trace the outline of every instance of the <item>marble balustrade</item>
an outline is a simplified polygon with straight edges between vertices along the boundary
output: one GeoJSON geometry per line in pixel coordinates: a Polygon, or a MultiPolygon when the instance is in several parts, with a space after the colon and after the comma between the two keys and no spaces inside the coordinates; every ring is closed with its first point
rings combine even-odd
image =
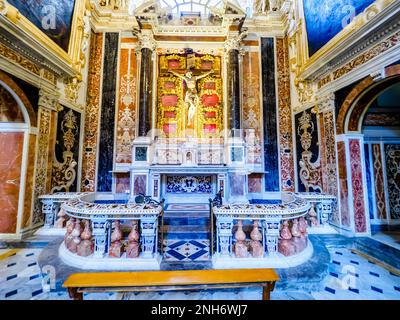
{"type": "Polygon", "coordinates": [[[62,203],[71,199],[77,198],[86,195],[90,193],[72,192],[63,192],[61,193],[47,194],[39,196],[42,204],[42,212],[44,216],[44,228],[65,228],[67,221],[69,218],[61,208],[62,203]]]}
{"type": "Polygon", "coordinates": [[[240,258],[262,258],[274,256],[279,252],[285,256],[290,256],[302,252],[307,246],[307,228],[310,224],[306,217],[311,207],[310,203],[294,194],[288,193],[283,196],[282,203],[276,204],[243,204],[214,206],[213,210],[216,220],[216,251],[215,255],[219,257],[240,258]]]}
{"type": "Polygon", "coordinates": [[[155,258],[158,254],[158,217],[162,214],[163,206],[154,204],[116,203],[111,201],[104,203],[98,203],[96,200],[101,194],[92,193],[64,202],[61,207],[64,212],[70,218],[67,224],[65,239],[63,244],[68,251],[79,256],[97,258],[155,258]]]}
{"type": "Polygon", "coordinates": [[[336,209],[337,201],[335,196],[330,195],[322,193],[311,192],[307,193],[306,191],[301,193],[297,193],[298,196],[306,200],[311,203],[311,207],[310,211],[308,215],[308,219],[310,222],[312,227],[322,226],[326,226],[329,222],[333,213],[336,209]]]}

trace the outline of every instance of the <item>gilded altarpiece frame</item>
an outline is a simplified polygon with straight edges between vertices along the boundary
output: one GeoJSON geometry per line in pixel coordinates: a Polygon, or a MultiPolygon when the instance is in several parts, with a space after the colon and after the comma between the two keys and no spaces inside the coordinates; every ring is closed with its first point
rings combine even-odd
{"type": "Polygon", "coordinates": [[[200,142],[208,139],[219,138],[223,127],[223,91],[221,75],[221,57],[208,54],[193,56],[189,58],[184,54],[159,55],[159,69],[157,103],[157,127],[163,135],[168,138],[184,138],[190,135],[194,138],[200,139],[200,142]],[[199,104],[196,109],[194,120],[190,125],[187,116],[187,112],[188,108],[185,102],[186,86],[186,82],[168,71],[172,70],[183,75],[188,69],[192,72],[194,76],[198,76],[211,70],[215,71],[210,75],[198,80],[196,86],[199,98],[199,104]]]}

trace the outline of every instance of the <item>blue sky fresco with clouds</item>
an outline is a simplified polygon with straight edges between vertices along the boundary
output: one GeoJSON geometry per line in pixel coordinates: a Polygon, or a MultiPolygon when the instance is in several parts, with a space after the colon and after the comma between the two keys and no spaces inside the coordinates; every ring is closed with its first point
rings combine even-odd
{"type": "Polygon", "coordinates": [[[327,43],[337,34],[343,29],[343,21],[349,22],[352,11],[357,15],[365,10],[370,5],[375,1],[373,0],[303,0],[304,6],[304,10],[308,39],[309,53],[310,57],[327,43]]]}

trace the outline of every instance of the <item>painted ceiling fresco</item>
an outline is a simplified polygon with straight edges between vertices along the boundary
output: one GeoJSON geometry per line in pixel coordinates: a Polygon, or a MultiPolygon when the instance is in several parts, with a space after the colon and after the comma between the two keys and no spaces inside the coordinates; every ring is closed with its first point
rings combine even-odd
{"type": "Polygon", "coordinates": [[[75,0],[8,0],[8,2],[19,10],[22,15],[23,15],[48,36],[63,49],[68,52],[71,30],[72,19],[74,10],[75,0]]]}
{"type": "Polygon", "coordinates": [[[314,54],[326,44],[347,25],[352,21],[354,17],[364,11],[364,10],[376,0],[303,0],[304,4],[304,14],[305,16],[308,39],[309,54],[310,58],[314,54]]]}

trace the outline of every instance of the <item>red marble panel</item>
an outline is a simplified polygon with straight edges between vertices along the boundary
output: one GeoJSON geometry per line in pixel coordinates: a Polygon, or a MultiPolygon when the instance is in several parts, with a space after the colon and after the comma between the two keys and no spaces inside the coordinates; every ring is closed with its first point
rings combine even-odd
{"type": "Polygon", "coordinates": [[[117,104],[118,111],[116,145],[116,163],[131,163],[132,143],[135,137],[136,115],[136,88],[137,90],[136,77],[137,64],[136,55],[133,48],[122,48],[120,51],[120,58],[118,88],[119,93],[118,96],[118,106],[117,104]]]}
{"type": "Polygon", "coordinates": [[[373,167],[374,177],[375,197],[376,201],[375,203],[377,211],[377,217],[380,219],[386,219],[387,215],[386,206],[385,192],[384,187],[384,178],[383,174],[382,155],[381,148],[380,144],[373,144],[372,147],[373,167]]]}
{"type": "Polygon", "coordinates": [[[208,112],[204,112],[204,117],[208,119],[209,118],[214,119],[212,118],[216,118],[216,112],[214,111],[206,111],[208,112]]]}
{"type": "Polygon", "coordinates": [[[180,67],[180,61],[178,60],[169,60],[168,63],[168,67],[171,69],[179,69],[180,67]]]}
{"type": "Polygon", "coordinates": [[[164,118],[172,118],[172,119],[176,118],[176,112],[174,111],[164,111],[164,118]]]}
{"type": "Polygon", "coordinates": [[[216,124],[204,124],[204,131],[207,133],[215,133],[217,129],[217,128],[216,124]]]}
{"type": "Polygon", "coordinates": [[[135,175],[134,180],[134,194],[136,195],[141,193],[142,194],[146,194],[146,175],[135,175]]]}
{"type": "Polygon", "coordinates": [[[18,208],[20,185],[22,157],[23,149],[24,133],[20,132],[1,132],[0,135],[0,206],[1,210],[0,217],[0,233],[15,233],[17,225],[18,208]]]}
{"type": "Polygon", "coordinates": [[[262,191],[262,174],[252,174],[248,176],[248,192],[253,193],[261,193],[262,191]]]}
{"type": "Polygon", "coordinates": [[[163,95],[161,98],[161,100],[162,106],[167,107],[175,107],[177,105],[178,101],[178,96],[174,95],[163,95]]]}
{"type": "Polygon", "coordinates": [[[339,176],[340,194],[340,206],[341,224],[346,227],[350,227],[350,216],[348,200],[348,190],[347,179],[346,160],[346,156],[345,143],[341,141],[337,143],[338,157],[339,176]]]}
{"type": "Polygon", "coordinates": [[[362,172],[361,154],[361,150],[360,141],[356,139],[349,139],[350,156],[351,178],[352,183],[353,205],[355,226],[356,232],[367,232],[366,219],[366,215],[364,201],[364,188],[362,172]]]}
{"type": "Polygon", "coordinates": [[[163,130],[165,133],[166,134],[170,134],[176,132],[176,124],[164,124],[163,126],[163,130]]]}
{"type": "Polygon", "coordinates": [[[127,191],[125,190],[130,190],[130,174],[128,173],[118,173],[115,175],[116,183],[116,193],[124,193],[127,191]]]}
{"type": "Polygon", "coordinates": [[[219,98],[217,94],[213,94],[211,95],[203,95],[202,98],[202,102],[205,107],[214,107],[219,104],[219,98]]]}

